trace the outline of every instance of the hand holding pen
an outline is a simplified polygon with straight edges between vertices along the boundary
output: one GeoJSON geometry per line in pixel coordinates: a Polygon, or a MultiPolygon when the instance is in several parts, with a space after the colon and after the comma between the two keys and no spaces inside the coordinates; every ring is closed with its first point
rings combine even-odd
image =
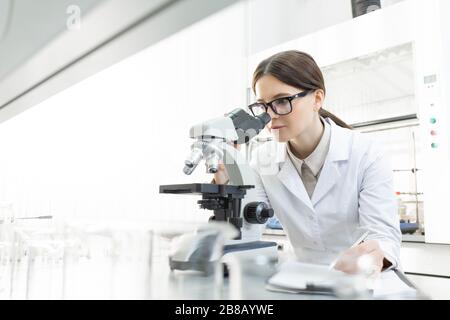
{"type": "Polygon", "coordinates": [[[384,254],[381,248],[376,240],[367,240],[367,237],[370,233],[367,231],[348,249],[343,252],[339,255],[337,259],[330,264],[330,269],[335,269],[343,272],[348,273],[354,274],[361,270],[358,264],[358,259],[363,256],[366,255],[371,259],[374,271],[381,271],[383,267],[384,254]]]}

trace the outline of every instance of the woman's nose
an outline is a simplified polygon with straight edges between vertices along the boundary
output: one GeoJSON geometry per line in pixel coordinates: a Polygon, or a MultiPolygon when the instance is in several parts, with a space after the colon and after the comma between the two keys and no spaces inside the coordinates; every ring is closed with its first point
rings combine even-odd
{"type": "Polygon", "coordinates": [[[273,118],[277,118],[280,116],[276,114],[275,114],[271,108],[269,108],[268,107],[267,112],[268,113],[273,120],[273,118]]]}

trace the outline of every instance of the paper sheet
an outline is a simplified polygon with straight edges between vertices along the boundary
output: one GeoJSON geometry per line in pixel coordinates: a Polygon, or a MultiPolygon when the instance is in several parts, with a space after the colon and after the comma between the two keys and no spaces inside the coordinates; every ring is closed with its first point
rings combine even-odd
{"type": "Polygon", "coordinates": [[[269,285],[292,290],[305,290],[310,285],[325,287],[328,286],[332,286],[333,282],[332,280],[334,276],[342,274],[341,272],[333,270],[329,270],[328,266],[303,263],[295,261],[288,261],[281,266],[279,272],[270,278],[268,282],[269,285]]]}
{"type": "Polygon", "coordinates": [[[410,287],[401,279],[397,275],[393,270],[388,270],[390,271],[381,272],[378,278],[374,281],[373,288],[374,292],[373,294],[374,298],[390,298],[388,297],[396,298],[412,296],[416,294],[416,289],[410,287]]]}
{"type": "MultiPolygon", "coordinates": [[[[280,268],[278,272],[269,279],[266,288],[273,291],[280,291],[292,293],[310,292],[314,292],[309,290],[311,286],[316,287],[317,292],[322,288],[333,288],[338,278],[346,277],[347,275],[339,271],[331,270],[325,265],[310,264],[293,261],[286,261],[280,268]]],[[[415,289],[410,287],[401,279],[397,275],[392,269],[381,273],[371,284],[369,289],[373,289],[373,298],[378,299],[391,299],[413,297],[417,293],[415,289]]]]}

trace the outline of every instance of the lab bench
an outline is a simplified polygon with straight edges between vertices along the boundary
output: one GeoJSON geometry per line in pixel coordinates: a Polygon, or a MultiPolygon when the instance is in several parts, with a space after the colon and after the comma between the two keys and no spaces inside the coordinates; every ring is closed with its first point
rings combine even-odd
{"type": "Polygon", "coordinates": [[[223,285],[218,288],[213,285],[214,281],[213,276],[205,276],[195,272],[171,270],[166,263],[161,261],[153,265],[152,276],[150,283],[149,299],[191,300],[201,300],[212,299],[227,300],[231,299],[258,300],[299,300],[312,299],[316,300],[333,299],[333,296],[329,296],[313,294],[293,294],[269,291],[265,289],[265,282],[269,275],[265,277],[261,275],[253,275],[243,278],[242,291],[238,292],[233,292],[228,278],[223,279],[223,285]]]}
{"type": "MultiPolygon", "coordinates": [[[[230,267],[230,277],[224,277],[221,269],[214,275],[206,276],[199,272],[171,270],[169,266],[168,251],[164,248],[160,250],[154,250],[150,261],[143,259],[134,259],[130,257],[116,258],[102,255],[93,251],[90,259],[80,256],[76,259],[37,259],[29,260],[27,265],[22,261],[14,267],[14,285],[8,292],[0,290],[4,299],[107,299],[198,300],[309,300],[338,299],[334,296],[304,293],[297,294],[269,291],[266,287],[266,282],[278,269],[279,264],[272,261],[255,265],[252,259],[247,265],[239,260],[239,268],[230,267]]],[[[285,250],[278,250],[279,263],[287,261],[290,256],[286,254],[285,250]]],[[[400,272],[395,271],[399,279],[409,287],[415,287],[400,272]]],[[[409,295],[406,299],[417,299],[426,298],[419,290],[416,297],[409,295]]]]}
{"type": "MultiPolygon", "coordinates": [[[[214,276],[205,276],[200,273],[185,271],[170,270],[167,261],[159,261],[153,263],[149,294],[147,298],[151,299],[190,300],[203,300],[207,299],[232,300],[240,299],[245,300],[310,300],[339,299],[333,295],[313,294],[308,294],[304,293],[298,294],[270,291],[266,289],[266,282],[271,274],[261,274],[255,273],[243,276],[239,292],[233,292],[233,286],[228,278],[223,279],[222,285],[214,286],[214,276]]],[[[398,270],[392,271],[407,285],[417,289],[417,287],[398,270]]],[[[408,296],[407,299],[427,299],[428,297],[418,290],[415,296],[408,296]]]]}
{"type": "MultiPolygon", "coordinates": [[[[284,230],[280,229],[270,229],[268,228],[264,230],[263,235],[263,239],[266,240],[279,241],[277,242],[286,243],[287,240],[288,241],[285,233],[284,230]]],[[[402,234],[402,243],[410,243],[412,242],[417,243],[425,243],[425,239],[424,235],[418,234],[402,234]]]]}
{"type": "MultiPolygon", "coordinates": [[[[420,234],[402,234],[402,243],[400,252],[401,268],[407,278],[422,290],[428,296],[433,299],[450,299],[450,270],[448,267],[450,264],[450,245],[425,243],[425,237],[420,234]]],[[[289,250],[290,244],[283,230],[277,229],[266,229],[263,234],[263,239],[277,242],[281,248],[289,250]]]]}

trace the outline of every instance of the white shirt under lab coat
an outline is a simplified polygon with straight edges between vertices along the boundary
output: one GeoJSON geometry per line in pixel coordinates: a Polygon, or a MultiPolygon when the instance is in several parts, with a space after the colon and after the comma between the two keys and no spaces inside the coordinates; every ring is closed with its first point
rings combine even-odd
{"type": "Polygon", "coordinates": [[[335,259],[340,252],[349,248],[364,231],[368,230],[370,233],[367,239],[377,240],[386,257],[395,267],[399,267],[399,255],[401,235],[393,186],[393,173],[381,149],[368,136],[337,126],[331,119],[325,118],[331,128],[331,137],[329,151],[313,193],[310,199],[298,173],[286,152],[286,143],[268,142],[259,147],[253,152],[251,165],[256,171],[255,194],[259,201],[265,201],[269,203],[283,227],[299,260],[307,262],[328,264],[335,259]]]}

